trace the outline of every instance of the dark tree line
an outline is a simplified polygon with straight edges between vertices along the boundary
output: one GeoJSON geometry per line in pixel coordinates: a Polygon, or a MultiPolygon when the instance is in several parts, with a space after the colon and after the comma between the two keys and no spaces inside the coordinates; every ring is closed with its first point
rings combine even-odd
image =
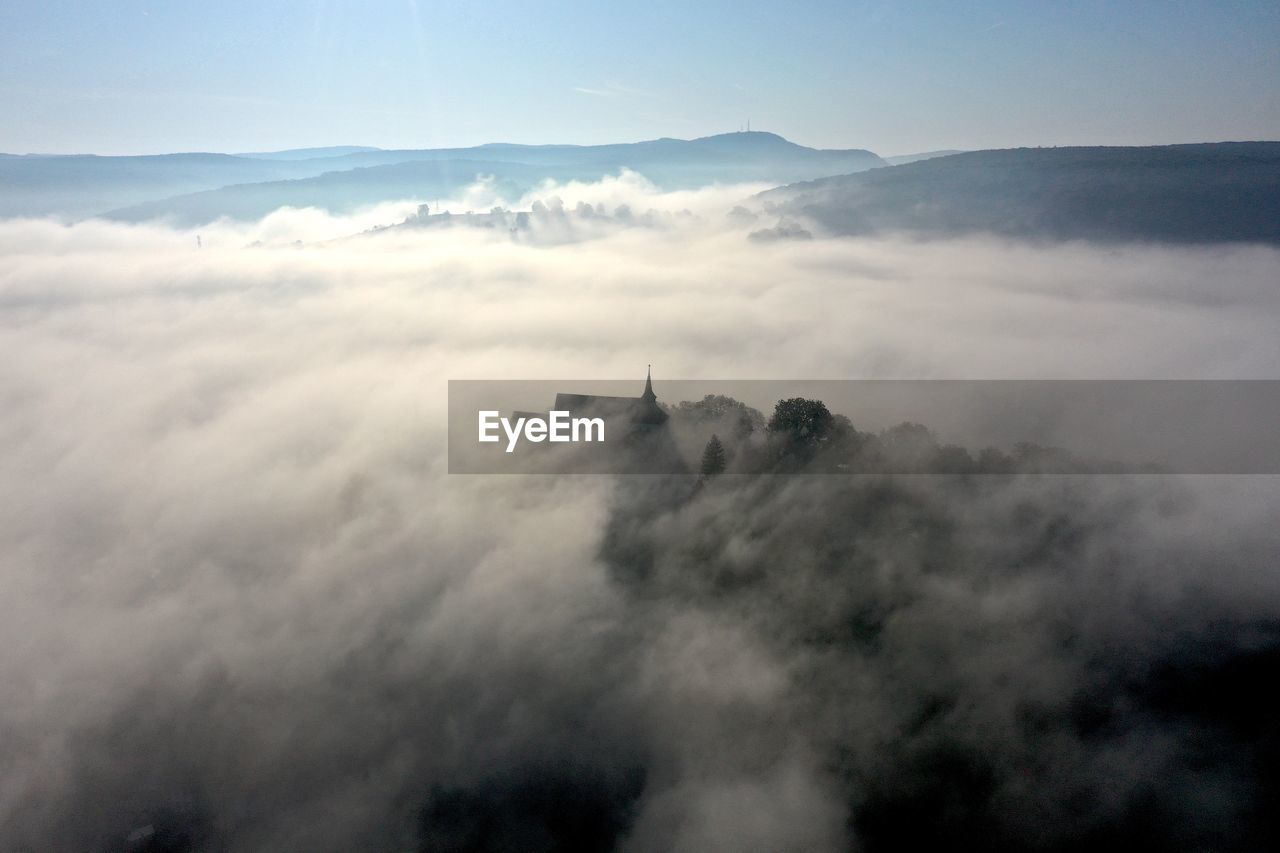
{"type": "Polygon", "coordinates": [[[701,472],[705,477],[727,472],[753,474],[780,473],[909,473],[938,474],[1095,473],[1112,473],[1142,469],[1105,461],[1080,459],[1061,449],[1020,442],[1007,451],[992,447],[982,448],[975,453],[959,445],[943,443],[925,424],[906,422],[874,432],[858,430],[847,416],[831,412],[823,401],[798,397],[779,400],[767,420],[760,412],[732,398],[710,394],[699,402],[682,402],[671,410],[674,416],[695,429],[715,429],[703,450],[701,472]]]}

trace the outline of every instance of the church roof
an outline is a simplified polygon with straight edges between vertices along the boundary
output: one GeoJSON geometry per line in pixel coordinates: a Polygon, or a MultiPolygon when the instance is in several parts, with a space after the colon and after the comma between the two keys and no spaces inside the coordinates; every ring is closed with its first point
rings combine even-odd
{"type": "Polygon", "coordinates": [[[639,398],[562,393],[556,394],[555,409],[562,411],[575,411],[605,417],[628,417],[634,424],[657,426],[666,422],[669,416],[658,404],[656,395],[652,389],[651,371],[647,376],[644,391],[639,398]]]}

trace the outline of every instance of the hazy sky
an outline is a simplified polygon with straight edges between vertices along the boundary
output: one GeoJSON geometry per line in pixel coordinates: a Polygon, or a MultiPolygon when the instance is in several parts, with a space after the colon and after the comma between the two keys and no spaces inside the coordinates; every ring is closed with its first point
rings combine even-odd
{"type": "Polygon", "coordinates": [[[224,0],[220,2],[5,0],[0,27],[0,151],[129,153],[186,150],[256,150],[332,144],[431,147],[500,141],[593,143],[669,136],[692,137],[735,130],[745,122],[818,147],[865,147],[886,155],[933,149],[1093,143],[1134,144],[1280,137],[1280,2],[1252,2],[814,2],[539,2],[440,3],[423,0],[224,0]]]}

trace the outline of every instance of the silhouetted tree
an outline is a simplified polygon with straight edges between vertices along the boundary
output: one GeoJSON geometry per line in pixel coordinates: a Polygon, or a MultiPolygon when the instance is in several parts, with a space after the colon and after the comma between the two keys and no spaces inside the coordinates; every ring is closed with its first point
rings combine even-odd
{"type": "Polygon", "coordinates": [[[886,469],[891,471],[920,473],[932,471],[940,448],[936,437],[932,431],[922,424],[911,422],[904,422],[881,431],[878,437],[886,469]]]}
{"type": "Polygon", "coordinates": [[[815,464],[821,466],[826,463],[817,462],[818,455],[828,448],[835,424],[835,418],[822,401],[796,397],[779,401],[766,427],[768,439],[765,455],[765,466],[774,470],[791,471],[804,470],[815,464]]]}
{"type": "Polygon", "coordinates": [[[710,477],[723,473],[726,467],[726,455],[725,450],[718,436],[713,433],[704,450],[701,466],[701,474],[706,477],[710,477]]]}
{"type": "Polygon", "coordinates": [[[782,438],[792,445],[799,447],[815,447],[824,441],[830,433],[834,422],[833,416],[822,401],[796,397],[778,401],[766,428],[771,437],[782,438]]]}
{"type": "Polygon", "coordinates": [[[765,427],[765,419],[759,411],[731,397],[709,394],[697,402],[683,401],[676,405],[673,412],[677,417],[699,426],[718,426],[729,431],[727,435],[731,443],[743,440],[765,427]]]}

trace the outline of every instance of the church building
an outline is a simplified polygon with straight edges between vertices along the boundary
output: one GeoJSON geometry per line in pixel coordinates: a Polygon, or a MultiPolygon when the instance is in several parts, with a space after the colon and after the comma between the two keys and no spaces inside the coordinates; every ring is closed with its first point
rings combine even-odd
{"type": "Polygon", "coordinates": [[[575,416],[602,417],[610,425],[628,434],[641,434],[653,432],[662,428],[670,416],[658,405],[656,395],[653,390],[650,365],[643,392],[638,398],[561,393],[557,394],[553,411],[571,411],[575,416]]]}

